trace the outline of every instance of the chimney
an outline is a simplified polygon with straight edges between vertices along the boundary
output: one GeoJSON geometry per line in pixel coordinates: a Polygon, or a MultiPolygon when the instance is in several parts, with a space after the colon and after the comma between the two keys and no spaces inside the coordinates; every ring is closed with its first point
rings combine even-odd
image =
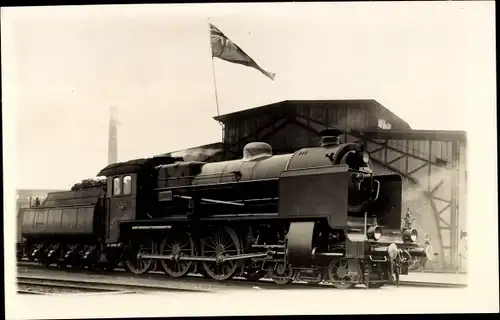
{"type": "Polygon", "coordinates": [[[329,146],[334,145],[339,145],[340,143],[340,136],[342,133],[342,131],[337,129],[325,129],[320,132],[321,140],[321,147],[329,146]]]}
{"type": "Polygon", "coordinates": [[[108,147],[108,164],[112,164],[117,162],[117,129],[118,123],[117,116],[117,112],[116,108],[112,106],[111,108],[110,106],[109,128],[108,147]]]}

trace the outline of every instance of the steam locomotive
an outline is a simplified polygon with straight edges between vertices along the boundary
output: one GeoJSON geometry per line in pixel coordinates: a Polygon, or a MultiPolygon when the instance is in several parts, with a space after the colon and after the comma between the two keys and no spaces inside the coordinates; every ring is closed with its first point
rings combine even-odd
{"type": "Polygon", "coordinates": [[[159,268],[172,277],[181,277],[191,273],[198,273],[216,280],[225,280],[237,276],[253,281],[266,277],[279,284],[285,284],[293,280],[302,280],[310,283],[329,282],[337,288],[347,289],[361,283],[376,289],[399,280],[399,275],[406,274],[413,256],[431,257],[430,247],[422,248],[416,242],[419,233],[413,228],[401,229],[402,207],[402,179],[398,174],[375,175],[369,155],[360,143],[339,143],[340,130],[322,131],[321,146],[301,149],[291,154],[272,155],[272,146],[262,142],[251,142],[244,147],[242,159],[209,163],[164,156],[135,160],[109,165],[98,173],[106,180],[75,185],[70,191],[50,193],[41,206],[19,210],[19,237],[23,239],[20,248],[24,255],[45,265],[98,268],[111,270],[121,265],[134,274],[142,274],[159,268]]]}

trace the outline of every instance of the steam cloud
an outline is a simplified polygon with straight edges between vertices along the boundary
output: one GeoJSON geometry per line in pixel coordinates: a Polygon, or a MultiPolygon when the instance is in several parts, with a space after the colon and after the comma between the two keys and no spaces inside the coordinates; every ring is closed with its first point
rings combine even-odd
{"type": "Polygon", "coordinates": [[[220,148],[203,148],[199,147],[201,148],[197,148],[185,150],[173,153],[171,155],[175,157],[181,157],[186,161],[201,161],[206,159],[224,150],[220,148]]]}
{"type": "MultiPolygon", "coordinates": [[[[445,188],[453,183],[452,180],[453,171],[457,169],[454,164],[453,166],[444,168],[440,168],[436,171],[432,172],[430,177],[427,177],[428,171],[422,169],[422,173],[412,175],[419,181],[420,181],[421,185],[414,185],[410,183],[406,183],[403,188],[407,205],[412,210],[418,211],[420,208],[428,202],[428,198],[426,197],[424,192],[427,191],[427,182],[429,178],[431,182],[430,186],[432,188],[442,181],[442,184],[445,188]]],[[[458,177],[457,179],[455,183],[458,183],[458,177]]],[[[448,197],[445,197],[446,200],[448,197]]]]}
{"type": "MultiPolygon", "coordinates": [[[[434,167],[430,177],[428,177],[428,171],[425,169],[413,175],[421,184],[415,185],[409,182],[405,183],[403,187],[407,208],[411,210],[416,219],[415,226],[420,232],[420,238],[419,242],[423,242],[425,235],[428,234],[437,253],[439,252],[438,235],[439,230],[436,225],[435,219],[429,198],[425,194],[428,189],[428,178],[431,182],[431,190],[440,183],[443,183],[439,188],[443,188],[445,195],[441,195],[438,189],[434,195],[445,200],[451,200],[450,188],[453,183],[457,185],[460,183],[464,183],[463,178],[460,178],[457,169],[458,164],[460,172],[464,169],[462,164],[457,162],[445,168],[438,168],[434,167]],[[452,180],[454,174],[457,174],[455,181],[452,180]]],[[[443,207],[440,200],[434,200],[438,211],[443,207]]],[[[447,239],[443,238],[444,245],[449,245],[447,239]]],[[[466,195],[462,190],[460,193],[461,198],[466,195]]],[[[465,188],[465,185],[460,185],[460,189],[465,188]]],[[[465,228],[464,225],[458,228],[465,228]]]]}

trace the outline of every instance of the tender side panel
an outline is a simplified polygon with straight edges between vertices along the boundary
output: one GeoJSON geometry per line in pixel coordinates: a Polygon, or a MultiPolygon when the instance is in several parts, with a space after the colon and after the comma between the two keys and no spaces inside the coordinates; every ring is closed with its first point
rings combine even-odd
{"type": "Polygon", "coordinates": [[[63,210],[61,209],[54,209],[50,210],[49,208],[48,213],[48,224],[47,228],[49,233],[56,233],[61,230],[62,225],[62,221],[63,215],[62,216],[63,210]]]}
{"type": "Polygon", "coordinates": [[[94,231],[94,213],[102,191],[100,188],[93,188],[80,190],[50,193],[42,206],[35,208],[27,208],[23,210],[22,215],[21,232],[22,236],[27,237],[58,236],[91,236],[94,231]]]}
{"type": "Polygon", "coordinates": [[[67,208],[62,209],[60,208],[44,208],[28,209],[23,213],[22,230],[23,237],[44,236],[50,235],[53,236],[90,235],[89,236],[93,234],[94,211],[94,206],[83,206],[85,207],[67,208]]]}
{"type": "Polygon", "coordinates": [[[280,217],[295,218],[322,217],[328,218],[331,228],[344,228],[347,222],[348,190],[348,182],[349,174],[347,165],[340,165],[287,171],[282,173],[279,180],[279,213],[280,217]]]}
{"type": "Polygon", "coordinates": [[[21,236],[25,233],[30,233],[34,230],[34,225],[35,211],[33,210],[26,209],[22,209],[22,219],[20,225],[18,226],[21,230],[21,236]]]}
{"type": "Polygon", "coordinates": [[[22,209],[18,211],[16,228],[17,236],[17,243],[21,243],[22,241],[22,235],[21,230],[23,222],[24,214],[24,209],[23,211],[22,209]]]}

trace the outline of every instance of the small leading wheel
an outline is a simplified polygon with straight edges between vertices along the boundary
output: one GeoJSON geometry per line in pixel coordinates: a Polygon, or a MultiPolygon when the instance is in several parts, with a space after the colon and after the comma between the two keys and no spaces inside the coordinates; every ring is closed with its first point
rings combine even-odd
{"type": "Polygon", "coordinates": [[[356,285],[353,283],[349,283],[353,280],[349,273],[349,269],[348,260],[344,259],[335,259],[330,262],[328,269],[328,276],[334,287],[338,289],[348,289],[353,287],[356,285]]]}
{"type": "Polygon", "coordinates": [[[202,252],[201,253],[203,256],[216,258],[217,262],[203,262],[202,266],[207,275],[216,280],[225,280],[234,276],[239,265],[237,261],[221,261],[224,257],[236,255],[240,254],[240,242],[236,234],[232,228],[226,226],[226,227],[214,229],[209,236],[202,240],[201,247],[202,252]]]}
{"type": "Polygon", "coordinates": [[[287,269],[286,265],[284,263],[280,263],[278,264],[277,264],[275,269],[272,273],[271,277],[274,282],[279,285],[285,285],[292,281],[293,275],[293,270],[291,269],[287,269]]]}
{"type": "Polygon", "coordinates": [[[144,240],[139,243],[135,242],[131,242],[129,248],[126,259],[124,264],[126,269],[131,272],[135,274],[143,274],[149,271],[153,265],[153,259],[146,259],[137,257],[139,253],[144,254],[154,254],[154,242],[151,240],[144,240]]]}
{"type": "Polygon", "coordinates": [[[374,283],[369,283],[369,284],[368,288],[371,289],[377,289],[381,288],[386,284],[382,282],[376,282],[374,283]]]}
{"type": "Polygon", "coordinates": [[[181,277],[187,274],[190,270],[193,263],[192,261],[182,260],[178,260],[182,256],[193,256],[195,251],[194,243],[191,236],[185,233],[183,234],[169,234],[161,243],[159,249],[161,255],[171,255],[173,259],[160,260],[161,268],[169,275],[173,277],[181,277]]]}
{"type": "Polygon", "coordinates": [[[254,282],[258,281],[264,277],[265,277],[265,273],[264,272],[259,270],[260,271],[244,272],[243,277],[249,281],[254,282]]]}
{"type": "Polygon", "coordinates": [[[308,279],[305,281],[309,284],[313,285],[317,285],[323,282],[324,277],[324,273],[321,271],[316,274],[316,278],[314,279],[308,279]]]}
{"type": "Polygon", "coordinates": [[[254,282],[258,281],[266,276],[266,271],[262,269],[262,262],[251,262],[244,266],[244,271],[242,275],[243,277],[249,281],[254,282]]]}

